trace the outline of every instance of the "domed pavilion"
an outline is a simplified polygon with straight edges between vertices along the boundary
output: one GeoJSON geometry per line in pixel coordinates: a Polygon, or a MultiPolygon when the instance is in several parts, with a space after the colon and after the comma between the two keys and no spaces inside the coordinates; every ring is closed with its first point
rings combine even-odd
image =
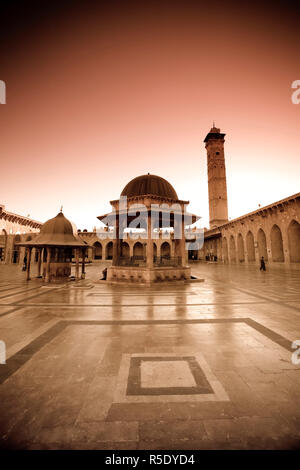
{"type": "Polygon", "coordinates": [[[186,208],[190,201],[180,200],[173,186],[163,178],[149,173],[137,177],[130,181],[124,188],[118,200],[110,201],[113,211],[97,218],[106,225],[113,228],[113,249],[112,266],[107,269],[107,280],[111,282],[140,282],[146,284],[164,281],[186,281],[191,279],[191,271],[187,263],[185,240],[185,228],[187,216],[189,216],[188,226],[200,219],[196,215],[188,214],[186,208]],[[135,234],[137,228],[144,233],[139,233],[139,237],[144,239],[143,248],[143,256],[135,257],[123,256],[122,249],[123,240],[135,234]],[[154,256],[154,241],[161,236],[162,230],[167,238],[173,232],[174,246],[171,256],[167,258],[154,256]]]}
{"type": "Polygon", "coordinates": [[[79,258],[81,254],[82,268],[81,278],[85,278],[85,269],[86,245],[77,235],[77,229],[64,215],[61,211],[57,216],[45,222],[42,226],[39,234],[32,240],[18,244],[27,248],[26,254],[27,260],[27,280],[30,280],[31,255],[33,247],[37,249],[38,255],[38,277],[42,277],[45,282],[54,282],[66,279],[71,275],[71,267],[73,255],[75,254],[76,270],[76,278],[79,279],[79,258]]]}

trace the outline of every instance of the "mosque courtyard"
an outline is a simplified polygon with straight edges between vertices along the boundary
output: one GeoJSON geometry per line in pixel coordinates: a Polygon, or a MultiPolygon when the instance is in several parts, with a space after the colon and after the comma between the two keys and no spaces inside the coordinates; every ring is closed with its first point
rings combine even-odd
{"type": "Polygon", "coordinates": [[[293,364],[291,342],[300,339],[300,270],[291,270],[287,267],[275,267],[261,273],[257,266],[192,262],[192,274],[205,281],[188,283],[167,283],[150,287],[114,285],[99,281],[102,269],[110,262],[97,262],[87,266],[85,280],[46,285],[34,277],[34,267],[31,281],[27,281],[19,266],[0,264],[0,338],[6,345],[6,364],[0,364],[0,448],[6,449],[300,449],[300,365],[293,364]]]}

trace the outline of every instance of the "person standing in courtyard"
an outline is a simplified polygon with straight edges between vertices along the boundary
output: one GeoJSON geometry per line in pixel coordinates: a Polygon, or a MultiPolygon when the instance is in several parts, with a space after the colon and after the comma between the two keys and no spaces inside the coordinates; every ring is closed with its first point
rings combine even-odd
{"type": "Polygon", "coordinates": [[[260,270],[262,271],[266,271],[265,260],[264,262],[264,258],[262,255],[260,262],[260,270]]]}

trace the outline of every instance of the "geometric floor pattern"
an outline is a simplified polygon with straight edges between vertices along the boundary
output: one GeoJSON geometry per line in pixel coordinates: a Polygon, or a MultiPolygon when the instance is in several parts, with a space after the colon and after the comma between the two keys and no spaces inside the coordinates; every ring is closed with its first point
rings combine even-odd
{"type": "Polygon", "coordinates": [[[0,364],[0,447],[26,449],[279,449],[300,448],[300,366],[292,362],[292,342],[300,339],[300,271],[277,267],[262,273],[254,266],[228,266],[194,263],[191,268],[194,275],[204,278],[205,282],[176,286],[171,284],[148,288],[110,286],[98,282],[104,263],[95,263],[88,267],[85,281],[54,286],[43,286],[38,278],[26,283],[20,267],[0,265],[0,340],[6,344],[6,364],[0,364]]]}

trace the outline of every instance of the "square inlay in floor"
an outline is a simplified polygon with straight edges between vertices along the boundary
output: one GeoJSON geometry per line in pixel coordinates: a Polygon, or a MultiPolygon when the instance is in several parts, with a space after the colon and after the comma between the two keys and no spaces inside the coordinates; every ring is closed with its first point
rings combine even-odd
{"type": "Polygon", "coordinates": [[[114,400],[114,402],[131,402],[202,401],[228,401],[229,399],[223,387],[211,371],[207,363],[202,355],[198,354],[194,356],[178,356],[164,353],[166,354],[124,354],[121,363],[118,382],[114,400]]]}
{"type": "Polygon", "coordinates": [[[196,382],[188,363],[184,358],[176,360],[173,358],[165,358],[159,362],[155,358],[150,360],[135,358],[131,360],[131,366],[132,368],[134,359],[137,359],[140,366],[140,374],[141,378],[140,383],[142,389],[148,388],[149,389],[153,389],[165,387],[165,388],[192,387],[196,387],[196,382]]]}

